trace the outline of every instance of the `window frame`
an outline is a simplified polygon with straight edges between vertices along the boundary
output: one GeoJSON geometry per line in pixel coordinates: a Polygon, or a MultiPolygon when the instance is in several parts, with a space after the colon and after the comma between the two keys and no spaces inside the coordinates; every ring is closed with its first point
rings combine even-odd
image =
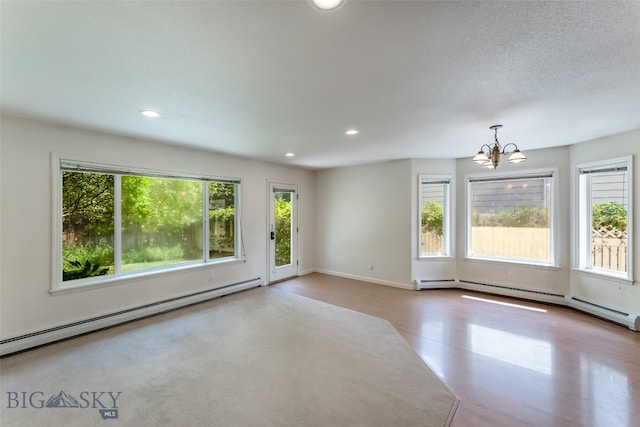
{"type": "Polygon", "coordinates": [[[634,258],[633,225],[634,214],[633,209],[634,202],[633,197],[633,155],[583,163],[575,164],[575,212],[575,237],[574,270],[599,277],[617,279],[624,283],[633,283],[633,262],[634,258]],[[619,272],[602,268],[594,268],[591,260],[592,240],[592,208],[593,192],[591,182],[585,187],[581,178],[582,170],[590,170],[589,175],[595,172],[622,166],[626,166],[627,196],[627,237],[626,272],[619,272]]]}
{"type": "Polygon", "coordinates": [[[50,293],[54,295],[89,289],[94,289],[130,281],[152,275],[163,274],[190,269],[232,264],[246,261],[242,242],[241,179],[201,174],[181,173],[95,162],[80,156],[51,153],[52,193],[52,270],[50,293]],[[181,263],[126,272],[120,271],[116,274],[64,281],[62,276],[63,254],[62,234],[63,230],[62,211],[63,173],[71,170],[69,165],[77,165],[79,172],[114,174],[114,265],[121,263],[121,177],[125,175],[135,175],[152,178],[186,179],[202,182],[202,255],[200,259],[181,263]],[[208,192],[210,182],[234,183],[234,255],[221,258],[209,258],[209,213],[208,192]]]}
{"type": "Polygon", "coordinates": [[[542,169],[534,169],[517,171],[471,174],[465,175],[465,199],[466,203],[465,216],[466,231],[465,254],[465,259],[472,260],[524,265],[533,266],[555,268],[559,268],[558,261],[557,241],[558,226],[557,228],[558,216],[558,178],[559,172],[558,168],[546,168],[542,169]],[[551,184],[549,199],[550,207],[550,216],[549,220],[550,232],[550,237],[549,259],[547,262],[541,261],[507,258],[472,255],[472,222],[473,220],[471,194],[472,195],[471,187],[472,183],[480,180],[484,181],[497,180],[503,181],[514,180],[519,180],[538,177],[550,174],[551,184]]]}
{"type": "Polygon", "coordinates": [[[455,192],[455,180],[453,176],[449,175],[418,174],[417,192],[418,194],[417,225],[417,251],[419,260],[451,258],[455,256],[453,243],[454,239],[454,229],[453,225],[454,215],[454,205],[452,202],[455,192]],[[443,254],[433,253],[422,253],[422,215],[423,195],[421,189],[421,184],[434,184],[441,183],[445,184],[445,180],[447,185],[444,189],[443,193],[443,237],[442,235],[443,250],[443,254]],[[425,183],[424,181],[430,181],[425,183]]]}

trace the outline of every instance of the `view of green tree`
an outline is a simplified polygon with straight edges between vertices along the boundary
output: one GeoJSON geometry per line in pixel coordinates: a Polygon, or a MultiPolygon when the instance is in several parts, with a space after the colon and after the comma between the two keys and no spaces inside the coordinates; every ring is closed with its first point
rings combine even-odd
{"type": "Polygon", "coordinates": [[[442,205],[434,201],[430,201],[422,206],[422,233],[432,232],[437,236],[443,236],[443,231],[444,220],[443,213],[443,209],[442,205]]]}
{"type": "Polygon", "coordinates": [[[499,220],[500,224],[505,227],[516,227],[539,228],[549,228],[549,210],[545,208],[535,208],[528,206],[518,206],[511,210],[501,213],[499,220]]]}
{"type": "Polygon", "coordinates": [[[161,231],[170,235],[181,235],[184,228],[196,224],[200,224],[202,219],[202,184],[198,181],[179,179],[141,177],[136,176],[122,176],[122,219],[123,231],[133,228],[146,233],[153,233],[161,231]]]}
{"type": "Polygon", "coordinates": [[[63,230],[66,239],[72,240],[71,245],[77,241],[82,245],[89,236],[108,236],[113,234],[114,226],[114,176],[109,174],[86,173],[65,171],[63,177],[62,210],[63,230]]]}
{"type": "Polygon", "coordinates": [[[114,262],[113,236],[114,228],[114,176],[109,174],[88,173],[65,171],[63,175],[62,207],[63,259],[63,280],[70,280],[97,275],[113,273],[108,267],[100,269],[100,266],[113,266],[114,262]]]}
{"type": "Polygon", "coordinates": [[[610,230],[616,230],[622,232],[626,231],[627,227],[627,212],[624,207],[624,206],[616,202],[606,202],[599,204],[594,204],[592,207],[592,227],[597,230],[603,228],[610,230]]]}
{"type": "Polygon", "coordinates": [[[201,259],[202,255],[201,233],[202,215],[202,182],[197,180],[131,176],[122,176],[122,259],[123,269],[128,271],[149,268],[148,263],[154,263],[154,266],[171,264],[186,261],[201,259]]]}
{"type": "Polygon", "coordinates": [[[128,225],[144,223],[150,213],[147,207],[148,202],[149,186],[150,178],[135,176],[127,176],[121,178],[122,226],[125,229],[128,225]]]}
{"type": "Polygon", "coordinates": [[[276,238],[275,245],[275,266],[281,266],[291,264],[291,193],[285,192],[287,193],[277,193],[275,203],[275,234],[276,238]]]}

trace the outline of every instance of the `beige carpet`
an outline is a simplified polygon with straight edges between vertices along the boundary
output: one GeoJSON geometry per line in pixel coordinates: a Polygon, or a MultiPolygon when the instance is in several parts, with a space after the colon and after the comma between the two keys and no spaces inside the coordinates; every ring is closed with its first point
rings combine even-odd
{"type": "Polygon", "coordinates": [[[0,364],[1,385],[0,422],[1,426],[296,426],[447,426],[459,402],[387,321],[310,299],[263,287],[1,359],[0,364]]]}

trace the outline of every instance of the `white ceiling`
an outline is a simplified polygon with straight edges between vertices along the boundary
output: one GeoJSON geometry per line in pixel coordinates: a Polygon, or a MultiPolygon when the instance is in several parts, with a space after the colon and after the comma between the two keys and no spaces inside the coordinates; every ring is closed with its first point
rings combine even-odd
{"type": "Polygon", "coordinates": [[[397,158],[468,158],[494,137],[489,125],[504,124],[498,135],[501,143],[516,142],[523,151],[568,144],[640,128],[640,1],[532,2],[436,1],[349,1],[336,12],[320,12],[305,1],[175,1],[153,2],[131,1],[42,2],[1,0],[1,104],[4,114],[30,117],[175,144],[182,144],[263,160],[317,169],[397,158]],[[153,120],[137,114],[143,108],[157,109],[163,117],[153,120]],[[352,127],[361,131],[356,137],[343,134],[352,127]],[[293,159],[283,157],[288,151],[297,154],[293,159]]]}

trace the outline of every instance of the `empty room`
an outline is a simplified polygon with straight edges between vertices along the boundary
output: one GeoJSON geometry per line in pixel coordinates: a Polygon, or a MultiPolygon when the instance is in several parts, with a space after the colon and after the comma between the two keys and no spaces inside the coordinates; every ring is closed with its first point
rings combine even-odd
{"type": "Polygon", "coordinates": [[[402,0],[0,1],[0,426],[422,426],[427,427],[640,426],[640,170],[640,1],[406,1],[402,0]]]}

